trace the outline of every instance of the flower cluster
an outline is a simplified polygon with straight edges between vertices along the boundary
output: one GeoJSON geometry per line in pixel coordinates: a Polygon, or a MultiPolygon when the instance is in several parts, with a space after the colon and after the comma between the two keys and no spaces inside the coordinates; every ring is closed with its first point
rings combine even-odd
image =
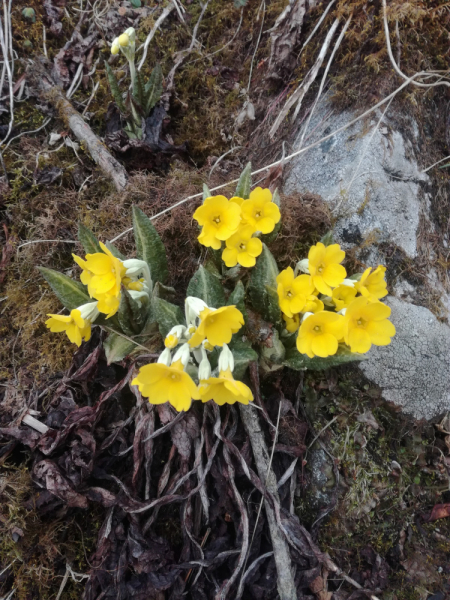
{"type": "Polygon", "coordinates": [[[178,411],[188,411],[193,400],[209,401],[214,400],[218,405],[239,403],[247,404],[253,400],[252,392],[245,384],[233,378],[234,360],[233,355],[227,344],[231,341],[232,335],[238,331],[244,323],[243,314],[234,306],[227,306],[216,309],[208,306],[203,300],[193,297],[187,297],[185,303],[186,325],[176,325],[168,333],[164,341],[165,349],[159,357],[157,363],[148,364],[140,368],[138,375],[132,380],[132,385],[137,385],[143,396],[148,398],[150,403],[157,404],[168,402],[178,411]],[[208,354],[214,351],[215,347],[222,348],[218,361],[218,376],[213,376],[208,354]],[[198,386],[186,369],[192,366],[197,370],[198,386]]]}
{"type": "Polygon", "coordinates": [[[130,70],[130,76],[133,86],[136,77],[135,62],[135,45],[136,33],[134,28],[130,27],[122,34],[114,39],[111,46],[111,55],[118,55],[120,50],[128,61],[130,70]]]}
{"type": "Polygon", "coordinates": [[[253,267],[256,263],[256,258],[262,253],[262,242],[257,235],[271,233],[280,219],[280,211],[278,206],[273,202],[270,190],[257,187],[250,193],[249,198],[245,200],[235,195],[229,200],[224,196],[219,195],[206,198],[204,202],[194,213],[193,218],[198,222],[202,229],[198,239],[204,246],[219,250],[223,247],[222,258],[227,267],[233,267],[238,264],[244,267],[253,267]]]}
{"type": "Polygon", "coordinates": [[[338,244],[325,245],[321,242],[310,248],[308,258],[298,262],[295,272],[290,266],[277,276],[277,288],[279,303],[288,332],[295,333],[298,329],[297,348],[300,353],[305,354],[310,358],[317,356],[326,357],[336,354],[340,344],[346,344],[353,353],[365,353],[374,345],[381,346],[388,345],[395,334],[395,327],[388,319],[391,309],[379,300],[388,294],[385,278],[385,267],[379,265],[373,272],[370,267],[363,273],[347,279],[347,272],[341,264],[345,257],[345,253],[338,244]],[[304,274],[296,274],[300,269],[304,274]]]}
{"type": "Polygon", "coordinates": [[[90,297],[96,300],[96,302],[87,303],[71,311],[70,315],[49,314],[50,319],[46,321],[47,327],[53,332],[61,332],[65,331],[71,342],[80,346],[82,340],[89,341],[91,333],[91,325],[101,313],[105,314],[107,319],[116,314],[119,309],[123,289],[127,290],[131,297],[136,301],[148,300],[148,295],[152,287],[150,273],[147,262],[135,259],[122,260],[113,255],[111,251],[101,242],[99,242],[102,252],[87,254],[84,260],[73,253],[74,260],[82,269],[80,280],[86,286],[90,297]]]}

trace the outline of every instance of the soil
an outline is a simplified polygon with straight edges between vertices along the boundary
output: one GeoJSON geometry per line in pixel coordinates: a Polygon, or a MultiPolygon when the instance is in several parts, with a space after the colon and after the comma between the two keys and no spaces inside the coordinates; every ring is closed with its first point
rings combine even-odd
{"type": "MultiPolygon", "coordinates": [[[[273,140],[267,134],[286,98],[310,70],[334,18],[353,18],[328,75],[336,108],[368,108],[400,85],[386,54],[381,2],[337,0],[304,50],[300,48],[322,16],[327,2],[312,2],[291,52],[278,64],[271,62],[271,30],[288,2],[284,0],[210,0],[197,29],[198,43],[175,74],[173,91],[161,100],[166,111],[160,139],[172,147],[185,144],[186,152],[162,153],[145,166],[125,154],[116,155],[130,174],[126,189],[118,193],[71,132],[59,110],[36,96],[26,82],[26,70],[45,53],[55,78],[67,93],[82,60],[84,77],[70,100],[101,140],[116,116],[103,62],[109,60],[121,83],[127,78],[125,58],[110,59],[109,42],[132,24],[142,45],[161,11],[163,2],[103,2],[16,0],[11,11],[15,90],[14,127],[8,138],[9,106],[6,84],[0,97],[0,209],[2,252],[0,263],[0,594],[4,599],[103,598],[219,598],[236,569],[236,554],[252,539],[246,568],[266,554],[246,575],[243,598],[277,599],[276,573],[264,510],[257,520],[261,481],[247,477],[245,466],[255,469],[248,437],[235,407],[197,406],[177,424],[169,409],[150,407],[127,386],[136,358],[107,366],[101,346],[100,328],[76,353],[68,340],[45,329],[46,315],[62,309],[36,268],[41,265],[76,276],[71,253],[82,254],[76,235],[79,221],[90,227],[102,241],[113,239],[131,226],[131,206],[136,205],[150,217],[191,195],[235,180],[249,159],[257,169],[280,158],[283,142],[288,155],[295,128],[289,116],[273,140]],[[199,446],[212,463],[202,489],[196,492],[195,462],[199,446]],[[42,435],[20,422],[28,408],[54,433],[42,435]],[[251,99],[255,118],[237,122],[246,101],[251,99]],[[146,442],[141,441],[168,423],[166,432],[146,442]],[[23,8],[34,8],[34,20],[23,17],[23,8]],[[223,437],[216,449],[215,426],[223,437]],[[209,500],[210,520],[203,518],[209,500]],[[156,506],[144,509],[152,498],[156,506]]],[[[347,600],[377,596],[386,600],[444,598],[450,595],[450,423],[447,416],[435,423],[416,423],[385,403],[377,390],[351,365],[319,372],[276,371],[248,381],[260,389],[265,418],[260,417],[268,449],[274,442],[271,425],[283,407],[273,465],[278,481],[296,458],[293,494],[289,482],[278,489],[287,522],[291,504],[299,525],[292,534],[299,544],[293,552],[299,598],[347,600]],[[353,583],[327,569],[318,552],[327,553],[353,583]]],[[[443,0],[390,3],[388,8],[393,48],[400,55],[402,71],[447,70],[450,11],[443,0]],[[397,21],[400,41],[394,36],[397,21]]],[[[281,268],[292,265],[332,227],[332,217],[319,197],[282,195],[282,229],[269,246],[281,268]]],[[[191,215],[202,199],[195,199],[172,210],[154,222],[166,246],[175,301],[181,305],[190,278],[204,258],[191,215]]],[[[393,112],[414,116],[424,137],[419,150],[426,166],[449,155],[447,89],[406,88],[392,103],[393,112]]],[[[158,61],[166,78],[179,52],[189,47],[203,7],[198,0],[186,0],[180,14],[174,9],[151,42],[143,72],[146,77],[158,61]]],[[[449,169],[432,171],[432,210],[436,227],[435,264],[442,273],[449,269],[448,254],[439,241],[450,232],[449,169]]],[[[319,74],[298,117],[300,123],[312,106],[323,71],[319,74]]],[[[283,170],[279,168],[258,183],[282,188],[283,170]]],[[[121,252],[133,257],[136,247],[126,234],[116,243],[121,252]]],[[[238,597],[239,577],[227,593],[226,598],[238,597]]],[[[232,196],[236,184],[228,184],[222,192],[232,196]]],[[[348,256],[348,268],[357,270],[354,257],[348,256]]]]}

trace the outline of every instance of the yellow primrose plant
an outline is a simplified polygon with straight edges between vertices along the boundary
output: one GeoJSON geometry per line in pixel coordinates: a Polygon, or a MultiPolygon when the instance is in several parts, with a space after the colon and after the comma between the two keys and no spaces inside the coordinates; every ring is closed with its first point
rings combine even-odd
{"type": "Polygon", "coordinates": [[[126,122],[124,130],[131,139],[143,139],[145,127],[145,121],[161,97],[163,78],[159,63],[155,66],[146,82],[138,69],[136,71],[135,60],[136,31],[131,27],[112,41],[111,51],[112,56],[122,54],[127,59],[131,82],[131,89],[126,91],[125,98],[121,91],[116,77],[110,65],[105,61],[105,66],[110,89],[117,106],[126,122]]]}
{"type": "Polygon", "coordinates": [[[329,234],[309,249],[308,256],[281,271],[268,247],[281,227],[280,195],[259,187],[251,190],[251,164],[242,172],[234,197],[213,196],[204,185],[203,202],[192,215],[199,227],[198,241],[209,249],[209,255],[188,283],[183,307],[172,302],[176,290],[167,286],[168,266],[164,245],[149,218],[137,207],[133,207],[133,227],[137,258],[126,258],[110,242],[100,243],[90,230],[80,224],[78,235],[86,256],[72,255],[80,270],[79,281],[44,267],[40,271],[70,314],[48,314],[47,327],[54,333],[66,333],[70,341],[79,346],[90,338],[92,326],[99,326],[109,332],[103,344],[108,363],[121,361],[129,355],[150,350],[158,355],[157,361],[139,367],[132,382],[152,404],[170,403],[177,411],[188,411],[193,401],[215,402],[219,405],[251,402],[254,395],[244,380],[250,362],[257,362],[261,370],[268,372],[287,367],[296,370],[319,370],[362,359],[372,346],[387,346],[395,334],[395,326],[389,321],[390,307],[380,301],[388,294],[384,266],[348,276],[344,265],[345,253],[329,234]],[[260,324],[261,332],[248,326],[249,321],[260,324]]]}

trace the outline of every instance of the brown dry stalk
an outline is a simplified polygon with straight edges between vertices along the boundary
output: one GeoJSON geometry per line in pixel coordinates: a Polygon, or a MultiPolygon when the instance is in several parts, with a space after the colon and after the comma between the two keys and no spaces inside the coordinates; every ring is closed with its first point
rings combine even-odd
{"type": "Polygon", "coordinates": [[[58,112],[60,117],[70,128],[79,141],[83,143],[94,161],[109,179],[113,180],[116,190],[121,191],[127,186],[128,176],[123,166],[114,158],[77,111],[73,107],[65,96],[63,91],[54,82],[41,61],[35,61],[29,69],[27,75],[28,83],[32,86],[39,97],[53,105],[58,112]]]}

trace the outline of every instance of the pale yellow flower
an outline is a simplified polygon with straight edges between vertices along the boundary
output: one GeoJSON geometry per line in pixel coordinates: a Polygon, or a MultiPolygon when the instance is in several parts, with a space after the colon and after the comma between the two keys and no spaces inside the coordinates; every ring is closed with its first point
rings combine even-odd
{"type": "Polygon", "coordinates": [[[321,311],[305,318],[300,327],[297,339],[297,348],[301,354],[306,354],[310,359],[315,356],[324,357],[334,355],[337,351],[339,342],[342,338],[344,334],[344,317],[336,313],[325,311],[321,311]]]}
{"type": "Polygon", "coordinates": [[[308,266],[309,272],[313,279],[314,286],[318,289],[320,293],[331,296],[332,292],[332,288],[339,286],[346,277],[346,270],[340,263],[345,259],[345,252],[341,250],[339,244],[334,244],[327,246],[320,242],[310,248],[308,256],[308,266]]]}
{"type": "Polygon", "coordinates": [[[195,210],[193,217],[203,228],[198,238],[199,242],[203,245],[217,250],[221,248],[221,242],[226,240],[232,236],[238,230],[241,220],[241,208],[237,203],[231,202],[224,196],[217,196],[206,198],[203,204],[195,210]]]}
{"type": "Polygon", "coordinates": [[[233,334],[237,332],[244,324],[244,319],[242,313],[233,305],[217,309],[205,308],[200,312],[200,323],[196,330],[189,341],[189,345],[193,348],[198,346],[206,339],[213,346],[222,346],[230,342],[233,334]]]}
{"type": "Polygon", "coordinates": [[[395,335],[396,331],[395,327],[388,319],[391,313],[390,307],[378,301],[370,302],[366,297],[362,296],[355,299],[346,310],[345,317],[345,343],[350,346],[351,352],[366,353],[370,349],[372,344],[378,346],[384,346],[391,344],[391,338],[395,335]]]}
{"type": "Polygon", "coordinates": [[[253,395],[249,387],[242,382],[234,380],[231,369],[229,368],[219,372],[219,377],[209,377],[208,379],[200,381],[199,392],[202,402],[206,402],[212,400],[219,405],[232,404],[238,402],[246,405],[253,400],[253,395]]]}

